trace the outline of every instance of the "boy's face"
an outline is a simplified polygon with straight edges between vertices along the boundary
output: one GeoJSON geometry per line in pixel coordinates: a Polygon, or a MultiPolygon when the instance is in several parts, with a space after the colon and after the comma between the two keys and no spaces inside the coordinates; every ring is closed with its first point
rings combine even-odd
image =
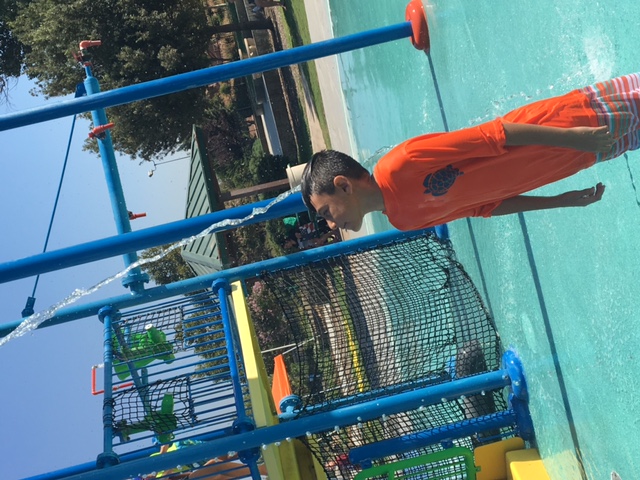
{"type": "Polygon", "coordinates": [[[360,229],[362,224],[364,214],[362,212],[357,196],[354,192],[351,181],[342,177],[336,177],[336,188],[334,194],[311,194],[310,201],[318,215],[326,219],[328,226],[332,229],[338,228],[356,231],[360,229]]]}

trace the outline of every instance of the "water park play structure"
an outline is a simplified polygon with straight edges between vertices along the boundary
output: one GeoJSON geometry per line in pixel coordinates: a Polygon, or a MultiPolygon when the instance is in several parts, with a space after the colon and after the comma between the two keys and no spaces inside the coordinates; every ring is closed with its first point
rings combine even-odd
{"type": "MultiPolygon", "coordinates": [[[[339,243],[150,289],[135,252],[141,249],[289,215],[305,209],[299,193],[132,233],[104,108],[179,91],[397,39],[410,38],[416,48],[429,52],[427,21],[420,0],[408,4],[405,23],[220,66],[102,93],[88,63],[84,88],[73,100],[0,117],[0,131],[92,110],[94,138],[98,141],[119,235],[0,265],[1,283],[123,254],[126,269],[118,276],[131,293],[79,306],[67,305],[0,326],[0,336],[9,337],[39,326],[50,326],[96,315],[104,325],[104,378],[102,391],[92,390],[103,397],[103,449],[94,461],[38,476],[43,479],[186,478],[214,478],[222,472],[259,479],[266,469],[270,479],[372,478],[541,479],[546,474],[533,448],[523,448],[535,439],[527,406],[528,394],[521,364],[513,351],[503,352],[494,324],[471,280],[455,257],[445,229],[403,233],[394,231],[339,243]],[[282,345],[291,345],[286,364],[279,356],[272,386],[267,368],[248,312],[246,286],[251,282],[272,293],[289,327],[282,345]]],[[[98,45],[94,42],[82,42],[81,50],[98,45]]]]}

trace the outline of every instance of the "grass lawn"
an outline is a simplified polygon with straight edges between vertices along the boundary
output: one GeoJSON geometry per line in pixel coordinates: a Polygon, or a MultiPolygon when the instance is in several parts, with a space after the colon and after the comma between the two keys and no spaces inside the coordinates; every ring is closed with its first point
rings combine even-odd
{"type": "MultiPolygon", "coordinates": [[[[284,12],[286,21],[287,30],[286,34],[291,45],[295,47],[309,44],[311,43],[304,0],[286,0],[287,10],[284,12]]],[[[314,106],[316,110],[327,148],[331,148],[329,134],[318,78],[315,62],[306,62],[300,65],[303,72],[308,81],[314,106]]]]}

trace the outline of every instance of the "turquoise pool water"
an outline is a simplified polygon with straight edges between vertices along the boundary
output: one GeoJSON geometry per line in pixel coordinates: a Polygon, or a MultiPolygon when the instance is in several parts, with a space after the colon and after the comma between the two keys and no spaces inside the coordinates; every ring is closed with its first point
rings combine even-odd
{"type": "MultiPolygon", "coordinates": [[[[454,248],[492,310],[505,346],[514,346],[522,357],[530,386],[532,411],[539,448],[552,479],[609,479],[613,469],[625,480],[637,478],[640,467],[639,410],[640,330],[636,326],[640,304],[640,261],[635,251],[640,232],[640,153],[630,153],[628,159],[619,158],[540,191],[547,194],[591,186],[601,180],[608,187],[603,201],[588,208],[530,213],[492,219],[460,220],[449,225],[454,248]]],[[[458,129],[491,119],[525,103],[640,69],[637,51],[640,38],[640,5],[637,0],[565,1],[539,0],[535,2],[435,0],[425,3],[429,20],[432,64],[449,128],[458,129]]],[[[408,39],[341,55],[340,62],[345,98],[359,159],[364,163],[380,148],[394,145],[410,136],[444,129],[428,57],[412,48],[408,39]]],[[[404,21],[405,0],[372,0],[366,3],[330,1],[335,34],[339,36],[404,21]]],[[[374,231],[389,228],[384,220],[377,216],[369,221],[374,231]]]]}

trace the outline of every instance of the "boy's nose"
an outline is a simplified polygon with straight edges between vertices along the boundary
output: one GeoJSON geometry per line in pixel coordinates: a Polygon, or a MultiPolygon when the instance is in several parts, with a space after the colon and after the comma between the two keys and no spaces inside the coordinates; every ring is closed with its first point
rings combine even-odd
{"type": "Polygon", "coordinates": [[[327,225],[331,228],[329,229],[334,230],[337,226],[338,225],[334,222],[329,220],[327,220],[327,225]]]}

